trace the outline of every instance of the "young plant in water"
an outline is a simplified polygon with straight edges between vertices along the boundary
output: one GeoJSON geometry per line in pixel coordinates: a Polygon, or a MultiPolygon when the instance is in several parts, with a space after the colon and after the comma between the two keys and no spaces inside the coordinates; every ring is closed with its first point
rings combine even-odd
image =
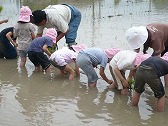
{"type": "Polygon", "coordinates": [[[3,9],[3,8],[0,4],[0,14],[1,12],[3,9]]]}
{"type": "Polygon", "coordinates": [[[134,89],[134,86],[135,82],[133,78],[132,77],[129,81],[130,88],[133,89],[134,89]]]}

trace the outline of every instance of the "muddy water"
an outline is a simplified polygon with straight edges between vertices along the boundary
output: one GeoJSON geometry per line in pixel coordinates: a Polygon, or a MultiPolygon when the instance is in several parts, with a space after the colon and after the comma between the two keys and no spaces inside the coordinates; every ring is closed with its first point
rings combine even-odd
{"type": "MultiPolygon", "coordinates": [[[[134,107],[130,106],[130,101],[132,93],[131,90],[129,95],[125,96],[121,96],[118,91],[107,89],[107,84],[100,78],[98,81],[97,88],[93,89],[88,89],[84,83],[86,82],[86,76],[81,73],[81,79],[75,78],[75,80],[70,82],[67,76],[60,77],[57,70],[53,68],[46,74],[34,72],[34,68],[29,59],[26,65],[26,69],[21,70],[18,66],[20,59],[10,60],[0,59],[0,125],[3,126],[77,126],[81,125],[86,126],[95,126],[93,125],[102,126],[139,126],[143,125],[148,126],[167,125],[168,121],[167,119],[168,115],[168,101],[166,101],[165,111],[160,113],[155,112],[156,99],[153,97],[153,93],[149,89],[143,93],[138,107],[134,107]]],[[[79,29],[77,41],[79,44],[84,43],[89,47],[98,47],[102,48],[115,47],[119,47],[125,49],[131,49],[126,42],[124,35],[125,31],[130,27],[134,25],[145,25],[152,22],[160,22],[167,23],[168,17],[168,5],[167,0],[102,0],[64,0],[64,3],[66,3],[74,5],[81,10],[82,16],[82,21],[79,29]]],[[[3,10],[0,14],[0,19],[9,18],[9,23],[0,25],[0,29],[14,25],[17,21],[19,9],[21,5],[28,5],[32,10],[41,9],[50,4],[62,3],[62,0],[27,0],[23,1],[17,0],[1,0],[0,3],[3,7],[3,10]]],[[[58,44],[60,49],[65,44],[65,40],[63,39],[58,44]]],[[[111,77],[107,68],[106,73],[109,78],[111,77]]]]}

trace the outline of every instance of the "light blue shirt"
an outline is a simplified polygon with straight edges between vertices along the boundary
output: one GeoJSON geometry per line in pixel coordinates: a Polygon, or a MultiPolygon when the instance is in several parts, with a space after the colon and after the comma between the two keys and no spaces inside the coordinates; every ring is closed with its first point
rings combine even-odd
{"type": "Polygon", "coordinates": [[[88,48],[84,50],[80,51],[80,53],[85,54],[89,56],[91,61],[94,66],[100,65],[101,66],[104,68],[106,67],[108,60],[108,59],[105,53],[102,49],[93,47],[94,48],[88,48]]]}

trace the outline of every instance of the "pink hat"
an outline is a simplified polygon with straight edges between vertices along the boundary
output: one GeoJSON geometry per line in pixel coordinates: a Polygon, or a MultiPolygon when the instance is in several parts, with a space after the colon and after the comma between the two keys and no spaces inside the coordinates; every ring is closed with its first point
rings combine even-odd
{"type": "Polygon", "coordinates": [[[82,50],[87,48],[87,46],[83,44],[79,45],[72,45],[72,48],[78,53],[82,50]]]}
{"type": "Polygon", "coordinates": [[[56,43],[57,31],[53,28],[49,28],[49,30],[48,28],[43,36],[47,36],[51,38],[53,41],[53,43],[56,43]]]}
{"type": "Polygon", "coordinates": [[[26,22],[30,22],[30,15],[32,15],[32,12],[28,6],[23,6],[20,10],[20,14],[18,22],[19,21],[26,22]]]}
{"type": "Polygon", "coordinates": [[[151,56],[149,54],[137,53],[136,57],[134,61],[134,65],[138,66],[145,60],[151,56]]]}
{"type": "Polygon", "coordinates": [[[161,58],[164,60],[168,61],[168,52],[166,52],[161,58]]]}
{"type": "Polygon", "coordinates": [[[113,58],[115,54],[116,54],[123,49],[115,48],[110,48],[108,49],[103,50],[105,51],[106,55],[109,59],[113,58]]]}

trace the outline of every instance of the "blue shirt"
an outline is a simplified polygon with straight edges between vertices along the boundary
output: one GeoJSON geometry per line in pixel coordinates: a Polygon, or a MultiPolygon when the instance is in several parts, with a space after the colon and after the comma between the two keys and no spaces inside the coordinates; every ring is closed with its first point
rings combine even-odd
{"type": "Polygon", "coordinates": [[[93,47],[94,48],[88,48],[84,50],[80,51],[80,53],[87,54],[85,55],[89,56],[91,61],[94,66],[100,65],[101,66],[104,68],[106,67],[108,60],[108,59],[105,53],[102,49],[93,47]]]}
{"type": "Polygon", "coordinates": [[[27,51],[31,51],[43,53],[43,46],[46,45],[49,47],[52,47],[53,46],[53,42],[51,38],[47,36],[42,36],[44,37],[39,37],[34,39],[28,48],[27,51]]]}

